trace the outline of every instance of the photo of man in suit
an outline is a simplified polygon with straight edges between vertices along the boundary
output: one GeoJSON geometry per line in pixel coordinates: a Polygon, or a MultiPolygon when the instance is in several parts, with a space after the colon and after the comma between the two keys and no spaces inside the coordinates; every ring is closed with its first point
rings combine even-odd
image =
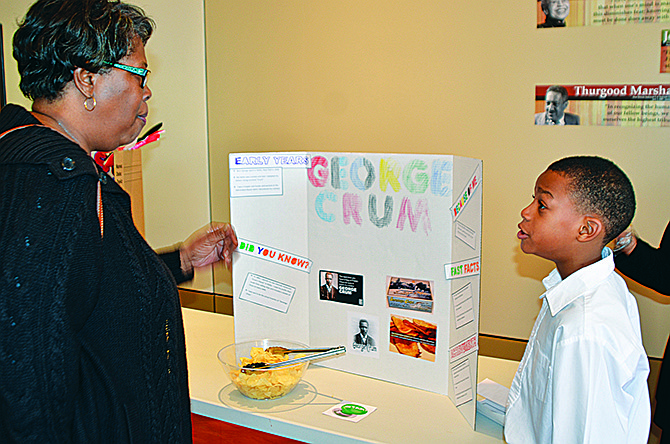
{"type": "Polygon", "coordinates": [[[359,331],[354,337],[353,348],[362,351],[376,351],[376,345],[374,339],[368,334],[369,326],[369,322],[365,319],[359,319],[359,331]]]}
{"type": "Polygon", "coordinates": [[[546,92],[545,99],[545,112],[535,114],[535,125],[580,125],[580,118],[578,115],[565,112],[568,105],[568,93],[566,87],[555,85],[549,87],[546,92]]]}
{"type": "Polygon", "coordinates": [[[336,284],[333,284],[333,273],[329,272],[324,272],[326,273],[322,273],[322,282],[324,282],[320,287],[320,299],[325,300],[334,300],[338,299],[339,295],[338,289],[336,284]]]}
{"type": "Polygon", "coordinates": [[[542,28],[565,27],[566,25],[565,20],[569,14],[570,8],[570,4],[569,0],[540,0],[542,10],[545,16],[545,22],[537,25],[538,28],[542,28]]]}

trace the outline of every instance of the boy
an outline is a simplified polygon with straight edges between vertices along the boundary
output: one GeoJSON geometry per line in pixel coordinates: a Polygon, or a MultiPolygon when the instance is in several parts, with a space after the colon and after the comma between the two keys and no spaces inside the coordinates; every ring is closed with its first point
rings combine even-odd
{"type": "Polygon", "coordinates": [[[537,178],[532,204],[522,210],[518,236],[522,251],[551,260],[557,267],[542,281],[547,290],[542,296],[542,306],[509,393],[505,424],[505,438],[508,443],[647,443],[650,425],[650,404],[646,380],[649,372],[648,360],[642,344],[637,304],[622,278],[614,272],[613,252],[605,246],[630,224],[636,208],[632,185],[624,173],[610,161],[596,157],[568,157],[555,162],[537,178]]]}

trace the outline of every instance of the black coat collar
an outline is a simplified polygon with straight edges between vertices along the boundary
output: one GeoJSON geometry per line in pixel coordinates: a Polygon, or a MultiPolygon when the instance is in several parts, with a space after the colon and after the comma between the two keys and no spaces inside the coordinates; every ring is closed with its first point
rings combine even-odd
{"type": "MultiPolygon", "coordinates": [[[[9,104],[2,108],[0,115],[0,134],[18,127],[29,125],[28,127],[14,130],[4,135],[0,140],[0,165],[7,164],[18,164],[47,165],[52,174],[59,179],[67,179],[83,175],[91,175],[99,178],[104,185],[108,182],[113,182],[108,175],[101,171],[90,156],[79,146],[52,129],[43,125],[25,109],[16,105],[9,104]]],[[[114,189],[118,187],[110,187],[114,189]]]]}

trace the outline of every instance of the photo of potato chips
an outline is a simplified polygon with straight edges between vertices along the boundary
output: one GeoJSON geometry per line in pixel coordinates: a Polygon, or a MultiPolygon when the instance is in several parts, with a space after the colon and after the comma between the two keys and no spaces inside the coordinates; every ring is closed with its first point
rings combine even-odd
{"type": "Polygon", "coordinates": [[[437,326],[426,321],[392,315],[390,323],[390,340],[389,351],[412,357],[435,362],[436,342],[436,336],[437,326]]]}

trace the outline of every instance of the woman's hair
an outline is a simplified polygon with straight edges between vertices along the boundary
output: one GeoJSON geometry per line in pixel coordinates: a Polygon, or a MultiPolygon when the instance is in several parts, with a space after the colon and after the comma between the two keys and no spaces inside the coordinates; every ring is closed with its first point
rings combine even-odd
{"type": "Polygon", "coordinates": [[[144,45],[151,36],[155,23],[138,7],[117,1],[103,0],[39,0],[31,6],[13,37],[13,55],[17,62],[21,78],[19,86],[23,94],[31,100],[43,98],[52,101],[59,97],[67,83],[73,79],[74,69],[80,67],[92,72],[106,71],[112,69],[105,62],[116,62],[134,51],[134,39],[139,38],[144,45]]]}
{"type": "Polygon", "coordinates": [[[597,156],[574,156],[561,159],[551,164],[547,169],[562,174],[568,181],[568,189],[574,204],[583,214],[592,214],[601,218],[605,229],[604,245],[616,237],[629,226],[634,216],[636,204],[632,183],[623,171],[611,161],[597,156]]]}

